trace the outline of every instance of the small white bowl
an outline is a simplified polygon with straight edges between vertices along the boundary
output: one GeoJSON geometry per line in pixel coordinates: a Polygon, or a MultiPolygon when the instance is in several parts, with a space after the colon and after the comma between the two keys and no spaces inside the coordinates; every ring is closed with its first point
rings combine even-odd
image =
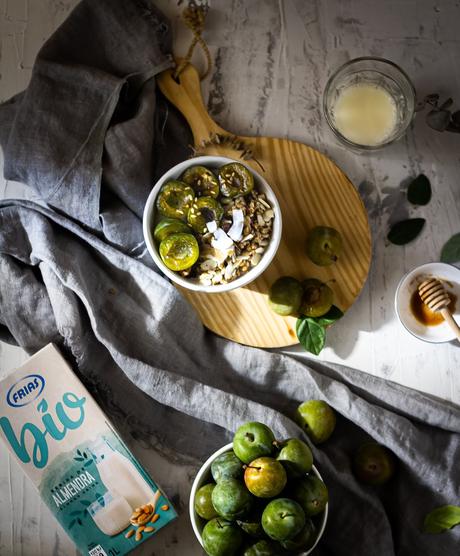
{"type": "Polygon", "coordinates": [[[422,281],[428,278],[434,277],[442,280],[447,291],[456,296],[457,300],[454,315],[455,320],[460,323],[460,269],[449,264],[436,262],[422,265],[414,269],[405,275],[401,280],[397,288],[395,296],[395,310],[398,318],[407,331],[416,337],[424,341],[432,343],[442,343],[451,341],[455,339],[455,335],[446,322],[440,324],[435,326],[427,326],[419,322],[412,313],[410,306],[411,297],[414,292],[422,281]]]}
{"type": "MultiPolygon", "coordinates": [[[[213,481],[211,473],[211,465],[218,456],[233,449],[233,444],[229,443],[218,450],[207,459],[198,472],[192,485],[189,502],[189,511],[192,527],[196,537],[202,547],[203,545],[202,537],[201,533],[204,526],[204,522],[195,511],[194,506],[195,495],[198,489],[205,484],[213,481]]],[[[297,556],[307,556],[314,550],[323,534],[326,526],[328,515],[328,504],[326,504],[317,536],[314,545],[306,551],[299,552],[297,556]]],[[[323,479],[314,465],[311,471],[321,480],[323,479]]]]}
{"type": "Polygon", "coordinates": [[[146,202],[143,215],[143,234],[148,250],[156,264],[166,276],[179,285],[190,290],[211,293],[219,293],[229,291],[247,285],[261,275],[270,264],[278,249],[282,233],[282,217],[279,204],[273,191],[263,177],[241,161],[219,156],[201,156],[179,163],[163,175],[154,186],[146,202]],[[240,277],[226,284],[206,286],[201,284],[196,280],[185,278],[165,266],[159,255],[153,236],[153,232],[156,215],[156,198],[163,184],[170,180],[178,179],[188,167],[200,165],[213,169],[232,162],[237,162],[246,166],[254,176],[255,186],[259,191],[265,193],[267,199],[271,205],[274,212],[273,227],[270,242],[258,264],[240,277]]]}

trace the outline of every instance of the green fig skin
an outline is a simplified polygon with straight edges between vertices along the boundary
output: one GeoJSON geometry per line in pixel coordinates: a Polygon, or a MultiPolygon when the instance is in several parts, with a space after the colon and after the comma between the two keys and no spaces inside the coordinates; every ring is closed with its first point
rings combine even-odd
{"type": "Polygon", "coordinates": [[[308,400],[299,405],[296,414],[296,420],[314,444],[320,444],[328,440],[334,431],[336,424],[336,416],[334,411],[324,400],[308,400]]]}
{"type": "Polygon", "coordinates": [[[341,235],[336,229],[325,226],[317,226],[310,231],[307,240],[307,255],[312,262],[319,266],[329,266],[337,262],[342,251],[343,244],[341,235]]]}

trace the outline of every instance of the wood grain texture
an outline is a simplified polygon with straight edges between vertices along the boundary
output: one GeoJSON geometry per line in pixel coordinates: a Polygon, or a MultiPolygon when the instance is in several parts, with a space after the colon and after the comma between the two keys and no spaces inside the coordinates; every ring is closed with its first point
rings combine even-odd
{"type": "MultiPolygon", "coordinates": [[[[248,345],[268,348],[289,346],[298,343],[295,331],[295,318],[278,316],[271,311],[267,303],[267,296],[270,285],[280,276],[289,275],[301,279],[314,277],[330,283],[335,295],[335,304],[345,311],[352,305],[364,285],[371,263],[371,240],[367,214],[359,195],[346,175],[327,157],[318,151],[299,142],[267,137],[239,137],[253,154],[253,159],[247,162],[267,180],[277,196],[283,217],[283,234],[277,254],[267,270],[256,280],[247,286],[225,293],[212,294],[190,291],[180,287],[183,294],[197,310],[203,323],[214,332],[229,339],[248,345]],[[338,229],[343,237],[344,249],[338,263],[327,267],[320,267],[310,262],[305,253],[305,243],[309,230],[318,225],[326,225],[338,229]]],[[[203,104],[198,73],[192,65],[188,65],[176,81],[169,69],[158,78],[158,84],[164,95],[182,112],[192,129],[195,145],[200,154],[210,154],[239,158],[240,152],[223,145],[208,144],[213,134],[229,134],[211,119],[203,104]]]]}

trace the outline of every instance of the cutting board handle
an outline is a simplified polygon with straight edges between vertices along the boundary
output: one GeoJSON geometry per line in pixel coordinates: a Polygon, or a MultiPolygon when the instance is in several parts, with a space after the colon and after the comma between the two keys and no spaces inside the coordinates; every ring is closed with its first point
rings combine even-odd
{"type": "Polygon", "coordinates": [[[174,74],[175,69],[169,69],[161,73],[157,78],[157,82],[161,91],[172,104],[180,111],[187,121],[193,133],[194,141],[196,146],[209,139],[212,134],[224,134],[228,133],[215,123],[208,114],[202,98],[200,81],[198,72],[192,64],[188,64],[183,70],[176,80],[174,74]]]}

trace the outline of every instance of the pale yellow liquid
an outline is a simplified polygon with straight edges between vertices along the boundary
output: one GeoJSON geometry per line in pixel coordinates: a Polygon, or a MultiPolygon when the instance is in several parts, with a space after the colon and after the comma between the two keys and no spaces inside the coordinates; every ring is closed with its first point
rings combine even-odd
{"type": "Polygon", "coordinates": [[[397,111],[396,104],[392,96],[383,88],[373,84],[360,83],[360,84],[352,85],[344,89],[339,96],[334,107],[334,115],[336,128],[345,138],[360,145],[375,146],[384,143],[393,133],[397,124],[397,111]]]}

